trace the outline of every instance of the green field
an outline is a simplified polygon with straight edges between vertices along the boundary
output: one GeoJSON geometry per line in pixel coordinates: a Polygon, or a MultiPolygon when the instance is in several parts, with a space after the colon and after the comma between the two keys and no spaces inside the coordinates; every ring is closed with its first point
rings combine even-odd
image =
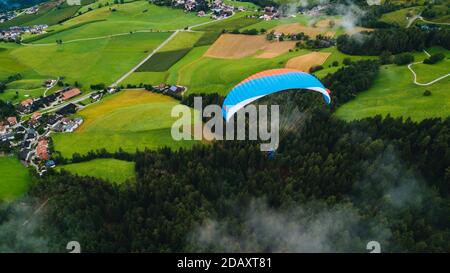
{"type": "Polygon", "coordinates": [[[408,8],[402,9],[384,14],[381,16],[380,21],[388,23],[397,25],[401,27],[406,27],[408,23],[407,16],[409,15],[410,17],[419,14],[423,7],[410,7],[412,8],[408,8]]]}
{"type": "Polygon", "coordinates": [[[114,159],[95,159],[87,162],[75,163],[57,167],[56,170],[64,170],[76,175],[83,176],[90,176],[98,178],[115,183],[122,183],[128,180],[135,180],[135,163],[131,162],[114,159]]]}
{"type": "Polygon", "coordinates": [[[449,115],[450,103],[450,93],[448,92],[450,85],[450,77],[429,86],[418,86],[412,83],[413,78],[412,73],[404,66],[388,65],[381,68],[380,73],[372,87],[368,90],[358,94],[356,98],[340,107],[335,114],[339,117],[348,120],[359,119],[372,116],[379,114],[385,116],[389,114],[396,117],[409,117],[417,121],[430,117],[446,117],[449,115]],[[424,90],[429,90],[433,93],[430,97],[423,96],[424,90]]]}
{"type": "MultiPolygon", "coordinates": [[[[135,84],[151,84],[156,85],[162,82],[172,84],[180,84],[188,87],[187,93],[206,93],[217,92],[225,95],[232,87],[246,77],[254,73],[267,69],[283,67],[286,61],[293,57],[309,53],[310,51],[304,49],[297,51],[287,53],[272,59],[262,59],[251,56],[240,59],[223,59],[202,57],[209,47],[205,46],[194,48],[184,57],[166,71],[162,72],[136,72],[126,79],[124,83],[135,84]]],[[[352,56],[341,53],[335,47],[322,50],[332,53],[325,63],[324,69],[315,73],[320,78],[329,73],[333,73],[338,69],[343,66],[342,62],[344,58],[349,58],[354,61],[362,59],[377,59],[377,57],[365,56],[352,56]],[[339,67],[329,67],[333,61],[339,61],[339,67]]]]}
{"type": "Polygon", "coordinates": [[[190,50],[190,48],[184,48],[186,49],[181,49],[170,51],[158,52],[155,54],[138,68],[135,72],[160,72],[168,70],[170,67],[186,55],[190,50]]]}
{"type": "MultiPolygon", "coordinates": [[[[4,54],[8,54],[5,58],[10,64],[7,67],[9,71],[4,73],[6,75],[10,75],[14,73],[22,73],[25,79],[31,79],[35,78],[37,73],[41,79],[43,75],[51,75],[51,79],[60,76],[65,76],[65,82],[71,83],[78,81],[85,88],[89,88],[90,84],[102,83],[110,84],[133,67],[167,38],[171,34],[160,32],[157,33],[137,33],[125,36],[121,36],[105,39],[77,42],[59,45],[31,46],[23,46],[4,52],[0,52],[0,60],[4,54]]],[[[4,74],[0,68],[0,75],[4,74]]]]}
{"type": "Polygon", "coordinates": [[[75,6],[59,5],[61,6],[50,8],[44,8],[40,10],[35,14],[27,14],[21,15],[11,20],[4,23],[0,24],[0,28],[5,28],[13,26],[30,26],[42,24],[54,25],[73,16],[79,10],[80,6],[75,6]]]}
{"type": "Polygon", "coordinates": [[[166,51],[170,51],[188,48],[192,48],[202,36],[204,34],[201,32],[178,32],[175,37],[171,40],[160,50],[161,52],[166,51]]]}
{"type": "Polygon", "coordinates": [[[116,34],[128,33],[131,31],[145,30],[162,31],[166,31],[184,28],[184,27],[210,21],[209,17],[199,17],[194,13],[186,13],[180,9],[175,9],[168,7],[162,7],[150,4],[146,1],[136,1],[134,2],[117,5],[112,5],[88,12],[67,21],[60,25],[56,25],[50,28],[49,31],[54,30],[55,34],[36,41],[36,43],[53,43],[57,40],[67,41],[71,40],[106,36],[116,34]],[[72,29],[69,27],[94,20],[103,20],[94,23],[88,24],[72,29]]]}
{"type": "Polygon", "coordinates": [[[86,121],[73,133],[62,133],[52,135],[54,140],[55,150],[60,151],[64,157],[70,157],[75,153],[85,154],[89,151],[104,148],[112,152],[116,151],[120,148],[128,152],[134,153],[137,149],[143,150],[145,147],[152,148],[167,146],[174,148],[187,147],[191,146],[195,142],[187,141],[173,141],[170,133],[171,127],[175,119],[171,117],[171,109],[179,102],[167,96],[155,94],[142,90],[127,90],[107,97],[99,103],[90,106],[78,113],[86,121]]]}
{"type": "MultiPolygon", "coordinates": [[[[447,50],[441,47],[433,47],[426,50],[430,54],[442,53],[445,55],[445,59],[438,62],[434,64],[416,64],[412,65],[412,69],[416,72],[417,76],[417,81],[420,83],[426,83],[431,81],[435,79],[450,73],[450,50],[447,50]]],[[[422,54],[419,60],[422,61],[426,56],[422,54]]]]}
{"type": "Polygon", "coordinates": [[[0,171],[1,175],[0,184],[0,200],[6,201],[10,201],[20,197],[25,194],[28,188],[30,181],[30,176],[28,171],[19,161],[15,156],[0,156],[0,171]]]}

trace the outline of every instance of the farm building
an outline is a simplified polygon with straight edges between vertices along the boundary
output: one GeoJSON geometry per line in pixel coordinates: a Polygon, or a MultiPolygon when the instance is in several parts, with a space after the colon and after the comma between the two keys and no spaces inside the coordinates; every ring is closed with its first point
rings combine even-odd
{"type": "Polygon", "coordinates": [[[68,100],[72,98],[81,94],[81,93],[80,89],[76,88],[72,88],[68,90],[63,92],[61,96],[64,101],[68,100]]]}
{"type": "Polygon", "coordinates": [[[63,116],[72,114],[76,112],[77,106],[75,104],[71,103],[70,103],[65,106],[57,111],[56,113],[63,116]]]}

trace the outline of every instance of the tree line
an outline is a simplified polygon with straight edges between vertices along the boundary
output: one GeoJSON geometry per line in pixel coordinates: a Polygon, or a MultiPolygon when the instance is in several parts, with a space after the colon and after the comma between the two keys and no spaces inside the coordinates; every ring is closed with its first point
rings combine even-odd
{"type": "MultiPolygon", "coordinates": [[[[77,238],[84,252],[164,252],[244,250],[261,251],[273,251],[273,245],[267,237],[254,235],[255,230],[248,227],[249,208],[255,203],[270,209],[269,217],[295,211],[292,221],[311,221],[316,224],[324,210],[329,213],[343,208],[346,213],[343,232],[325,234],[330,249],[340,251],[363,252],[367,241],[380,239],[384,252],[448,252],[450,236],[450,144],[450,118],[444,119],[434,118],[416,122],[407,119],[377,116],[347,123],[331,115],[335,107],[353,98],[355,94],[369,88],[378,70],[378,61],[349,62],[335,73],[324,77],[325,85],[331,89],[332,100],[336,106],[325,107],[318,95],[307,92],[283,92],[264,98],[281,106],[280,120],[286,120],[281,128],[280,145],[273,156],[259,150],[259,143],[254,141],[216,141],[206,145],[197,145],[190,149],[173,150],[168,148],[138,151],[133,156],[123,152],[112,154],[105,151],[74,157],[75,161],[91,159],[98,156],[122,158],[136,162],[136,180],[118,184],[111,184],[95,178],[74,176],[66,172],[56,172],[42,178],[34,178],[29,195],[36,200],[49,200],[43,212],[43,225],[34,232],[47,238],[49,250],[64,251],[68,238],[77,238]],[[219,244],[204,239],[202,231],[212,231],[219,244]],[[228,246],[233,236],[240,239],[228,246]],[[244,244],[249,239],[250,250],[244,244]],[[295,119],[295,114],[305,118],[295,119]],[[358,80],[364,74],[367,78],[358,80]]],[[[221,104],[223,98],[216,94],[203,96],[204,104],[221,104]]],[[[194,94],[183,98],[182,103],[192,105],[194,94]]],[[[287,251],[291,250],[288,245],[281,245],[287,251]]]]}
{"type": "Polygon", "coordinates": [[[353,55],[379,55],[384,51],[388,51],[394,54],[405,52],[422,50],[428,47],[435,46],[441,46],[447,49],[450,49],[450,30],[446,29],[423,30],[414,27],[412,28],[402,29],[396,28],[384,29],[380,29],[370,32],[364,32],[351,35],[352,36],[345,34],[338,37],[337,42],[337,49],[342,52],[353,55]]]}

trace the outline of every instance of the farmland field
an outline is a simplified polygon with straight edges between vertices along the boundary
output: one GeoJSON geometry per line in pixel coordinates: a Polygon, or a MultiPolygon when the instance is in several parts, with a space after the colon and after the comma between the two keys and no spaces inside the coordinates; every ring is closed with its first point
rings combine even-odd
{"type": "Polygon", "coordinates": [[[124,82],[126,85],[127,83],[134,84],[140,84],[140,83],[157,85],[161,83],[178,84],[178,71],[189,64],[198,60],[205,53],[209,46],[203,46],[201,47],[195,47],[179,61],[166,71],[160,72],[136,72],[131,74],[124,82]]]}
{"type": "Polygon", "coordinates": [[[53,43],[60,38],[63,41],[106,36],[114,34],[118,34],[127,33],[141,30],[164,31],[174,30],[201,23],[211,20],[207,17],[199,17],[192,13],[186,13],[179,9],[175,9],[167,7],[162,7],[150,4],[146,1],[137,1],[118,5],[112,5],[91,11],[85,13],[72,19],[67,21],[61,25],[57,25],[48,29],[57,32],[57,33],[36,41],[36,43],[53,43]],[[98,22],[87,24],[74,29],[68,29],[72,26],[82,23],[88,22],[95,20],[99,20],[98,22]]]}
{"type": "Polygon", "coordinates": [[[257,51],[261,50],[265,47],[270,43],[265,36],[261,35],[251,35],[229,34],[222,34],[219,38],[208,50],[205,54],[204,57],[223,58],[227,58],[236,59],[244,57],[255,54],[257,51]]]}
{"type": "Polygon", "coordinates": [[[447,117],[450,106],[450,94],[447,87],[450,85],[450,77],[429,86],[418,86],[413,84],[411,72],[404,66],[388,65],[381,68],[380,73],[372,87],[368,90],[361,93],[353,100],[345,104],[338,109],[335,114],[339,117],[348,120],[359,119],[372,116],[379,114],[383,116],[389,115],[397,117],[409,117],[414,120],[421,120],[430,117],[447,117]],[[431,96],[423,96],[424,90],[428,90],[432,92],[431,96]]]}
{"type": "MultiPolygon", "coordinates": [[[[17,72],[30,70],[36,74],[43,75],[52,75],[52,79],[60,76],[64,76],[66,82],[72,83],[77,80],[83,87],[88,88],[90,84],[94,84],[101,83],[110,84],[134,66],[169,36],[169,33],[135,33],[132,35],[115,37],[106,39],[78,42],[59,45],[31,46],[23,46],[7,52],[9,56],[7,56],[13,64],[10,68],[16,68],[17,72]]],[[[32,77],[25,74],[24,77],[30,78],[32,77]]],[[[1,52],[0,58],[5,53],[1,52]]],[[[8,74],[12,74],[11,70],[8,74]]]]}
{"type": "Polygon", "coordinates": [[[158,52],[155,54],[137,69],[136,72],[159,72],[168,70],[170,67],[186,55],[190,50],[190,48],[181,49],[170,51],[158,52]]]}
{"type": "Polygon", "coordinates": [[[1,175],[0,184],[0,201],[10,201],[20,197],[27,191],[30,181],[30,176],[27,169],[21,164],[15,156],[0,156],[0,171],[1,175]]]}
{"type": "Polygon", "coordinates": [[[57,170],[64,170],[76,175],[83,176],[90,176],[98,178],[109,181],[115,183],[122,183],[128,180],[134,180],[135,176],[135,171],[134,169],[135,163],[131,162],[114,159],[96,159],[90,161],[78,163],[74,163],[57,167],[57,170]]]}
{"type": "Polygon", "coordinates": [[[23,26],[29,26],[42,24],[53,25],[57,24],[62,21],[67,19],[74,15],[79,9],[79,6],[73,6],[61,5],[60,7],[44,8],[39,11],[35,14],[25,14],[17,17],[0,25],[0,28],[7,28],[7,27],[20,25],[23,26]]]}
{"type": "Polygon", "coordinates": [[[165,46],[161,48],[160,52],[166,51],[170,51],[188,48],[192,48],[201,37],[204,34],[201,32],[180,32],[176,34],[176,35],[173,39],[168,42],[165,46]]]}
{"type": "Polygon", "coordinates": [[[55,150],[60,151],[64,157],[70,157],[75,153],[85,154],[89,151],[104,148],[109,151],[113,152],[121,148],[126,151],[133,153],[138,149],[142,150],[147,147],[154,148],[165,146],[169,146],[173,148],[188,147],[194,143],[193,141],[174,141],[170,135],[171,126],[175,119],[170,117],[172,108],[179,102],[167,96],[155,94],[142,90],[126,90],[103,99],[101,103],[95,104],[77,113],[84,118],[85,122],[73,133],[62,133],[53,135],[55,150]]]}
{"type": "Polygon", "coordinates": [[[310,68],[314,66],[321,65],[322,65],[331,54],[332,53],[326,52],[312,52],[307,54],[296,57],[289,60],[286,64],[286,68],[297,69],[305,72],[309,72],[310,68]]]}

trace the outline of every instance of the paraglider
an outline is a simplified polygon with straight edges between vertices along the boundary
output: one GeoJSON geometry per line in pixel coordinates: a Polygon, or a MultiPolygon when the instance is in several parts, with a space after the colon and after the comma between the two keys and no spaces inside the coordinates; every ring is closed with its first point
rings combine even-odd
{"type": "Polygon", "coordinates": [[[293,69],[281,68],[283,69],[272,69],[257,73],[245,79],[234,87],[225,98],[222,108],[222,114],[226,121],[227,121],[238,111],[247,105],[260,98],[270,94],[286,90],[295,89],[307,89],[321,93],[326,103],[330,104],[331,100],[330,93],[317,78],[310,74],[293,69]]]}

